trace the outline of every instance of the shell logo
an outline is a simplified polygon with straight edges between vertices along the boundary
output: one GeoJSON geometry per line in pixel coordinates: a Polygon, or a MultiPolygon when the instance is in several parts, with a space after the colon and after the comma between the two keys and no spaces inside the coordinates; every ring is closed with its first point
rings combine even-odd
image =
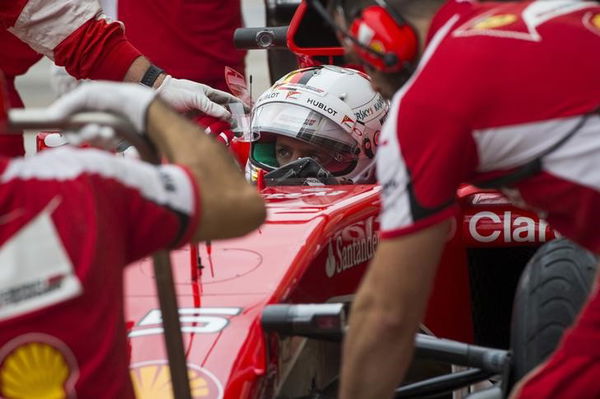
{"type": "Polygon", "coordinates": [[[600,13],[595,15],[591,18],[591,21],[592,25],[598,29],[600,29],[600,13]]]}
{"type": "MultiPolygon", "coordinates": [[[[136,397],[137,399],[173,399],[173,395],[171,385],[170,371],[168,366],[165,361],[150,361],[131,365],[130,373],[136,397]]],[[[223,390],[221,385],[217,379],[207,370],[192,364],[188,364],[188,376],[190,383],[191,394],[193,399],[221,399],[223,395],[223,390]]]]}
{"type": "Polygon", "coordinates": [[[478,22],[474,25],[472,29],[476,30],[480,30],[493,29],[505,26],[514,22],[519,18],[513,14],[502,14],[500,15],[496,15],[488,17],[478,22]]]}
{"type": "Polygon", "coordinates": [[[369,45],[370,48],[378,52],[384,52],[386,51],[385,47],[382,42],[378,40],[373,40],[369,45]]]}
{"type": "Polygon", "coordinates": [[[0,366],[0,397],[8,399],[61,399],[70,397],[68,390],[69,382],[75,374],[64,354],[54,346],[43,342],[29,342],[18,346],[4,357],[0,366]]]}

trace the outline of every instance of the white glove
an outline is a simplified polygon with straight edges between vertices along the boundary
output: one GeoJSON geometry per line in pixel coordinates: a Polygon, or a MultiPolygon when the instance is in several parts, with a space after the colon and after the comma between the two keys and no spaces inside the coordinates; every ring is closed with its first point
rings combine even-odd
{"type": "MultiPolygon", "coordinates": [[[[54,102],[47,110],[49,117],[65,118],[79,111],[108,111],[122,116],[129,120],[140,134],[146,131],[146,124],[147,109],[157,94],[151,89],[138,84],[115,83],[109,82],[88,82],[81,85],[73,91],[54,102]]],[[[96,129],[100,134],[102,129],[96,129]]],[[[106,134],[106,130],[101,133],[106,134]]]]}
{"type": "Polygon", "coordinates": [[[66,140],[71,144],[77,146],[81,145],[84,143],[89,143],[97,147],[112,151],[117,147],[120,139],[116,136],[115,132],[111,127],[94,124],[89,124],[84,126],[76,132],[70,131],[65,131],[63,134],[66,140]]]}
{"type": "Polygon", "coordinates": [[[223,105],[232,102],[240,102],[238,98],[226,92],[214,89],[209,86],[188,80],[182,79],[177,79],[167,75],[157,90],[161,97],[179,112],[184,112],[192,110],[197,110],[220,119],[226,120],[230,117],[230,113],[223,105]]]}

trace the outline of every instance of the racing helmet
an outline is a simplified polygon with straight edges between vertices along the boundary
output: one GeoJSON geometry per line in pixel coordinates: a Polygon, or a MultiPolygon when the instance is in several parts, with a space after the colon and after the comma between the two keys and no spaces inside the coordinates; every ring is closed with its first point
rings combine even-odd
{"type": "Polygon", "coordinates": [[[246,169],[246,178],[256,183],[259,173],[268,173],[281,166],[277,160],[276,145],[278,137],[284,136],[313,146],[326,156],[316,160],[343,184],[372,182],[374,178],[375,155],[381,128],[389,107],[388,101],[372,89],[369,77],[364,73],[351,69],[326,65],[295,70],[280,79],[259,97],[253,110],[250,125],[252,135],[259,138],[252,143],[246,169]]]}

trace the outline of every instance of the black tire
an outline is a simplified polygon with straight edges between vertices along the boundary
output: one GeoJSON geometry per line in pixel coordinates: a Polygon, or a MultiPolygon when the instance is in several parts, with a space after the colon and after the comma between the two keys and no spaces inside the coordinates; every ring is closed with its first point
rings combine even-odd
{"type": "Polygon", "coordinates": [[[555,349],[564,332],[574,321],[587,298],[594,278],[598,260],[594,255],[566,239],[558,239],[547,243],[541,247],[527,265],[521,277],[516,291],[511,328],[511,345],[513,352],[512,382],[517,381],[536,366],[545,360],[555,349]]]}

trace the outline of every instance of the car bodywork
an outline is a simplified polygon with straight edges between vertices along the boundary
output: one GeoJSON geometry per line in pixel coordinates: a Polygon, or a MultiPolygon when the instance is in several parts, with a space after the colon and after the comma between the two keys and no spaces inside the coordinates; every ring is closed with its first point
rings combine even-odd
{"type": "MultiPolygon", "coordinates": [[[[258,230],[242,238],[184,247],[171,253],[177,289],[186,357],[190,371],[193,397],[218,398],[298,397],[323,384],[336,369],[337,349],[328,344],[297,337],[286,338],[263,332],[260,321],[264,306],[277,303],[304,303],[349,302],[375,250],[378,240],[379,187],[374,185],[311,187],[285,186],[264,188],[262,194],[267,202],[268,214],[266,223],[258,230]]],[[[555,233],[534,214],[512,206],[501,194],[465,186],[458,191],[461,213],[454,221],[442,259],[424,325],[434,335],[466,342],[474,342],[468,254],[469,248],[495,248],[538,245],[555,237],[555,233]]],[[[130,339],[131,373],[139,398],[169,397],[160,395],[168,381],[167,364],[150,260],[142,260],[126,270],[126,317],[130,339]]]]}
{"type": "MultiPolygon", "coordinates": [[[[322,390],[336,376],[339,364],[339,343],[268,333],[261,327],[261,315],[267,306],[274,304],[350,302],[378,244],[380,198],[378,185],[334,185],[330,186],[280,186],[263,188],[262,193],[267,203],[268,215],[264,226],[245,237],[185,247],[171,253],[178,297],[183,336],[193,398],[301,398],[322,390]]],[[[521,269],[538,246],[554,238],[557,234],[533,212],[515,207],[501,193],[465,185],[456,192],[460,210],[452,222],[422,329],[435,336],[503,348],[508,347],[508,329],[513,294],[521,269]]],[[[126,271],[126,317],[130,340],[131,373],[138,398],[171,398],[166,354],[163,343],[160,312],[155,292],[151,263],[147,258],[131,266],[126,271]]],[[[281,23],[292,17],[291,9],[298,7],[288,29],[266,30],[255,28],[256,40],[266,35],[269,42],[286,42],[276,36],[287,31],[287,47],[296,54],[298,66],[339,62],[342,49],[331,45],[336,36],[323,25],[311,30],[307,24],[319,24],[305,4],[295,0],[267,0],[267,21],[281,23]],[[320,40],[326,40],[328,45],[314,45],[320,40]]],[[[284,66],[290,63],[288,49],[280,48],[271,53],[270,64],[277,64],[278,57],[286,51],[284,66]]],[[[282,71],[271,70],[274,80],[282,71]]]]}

